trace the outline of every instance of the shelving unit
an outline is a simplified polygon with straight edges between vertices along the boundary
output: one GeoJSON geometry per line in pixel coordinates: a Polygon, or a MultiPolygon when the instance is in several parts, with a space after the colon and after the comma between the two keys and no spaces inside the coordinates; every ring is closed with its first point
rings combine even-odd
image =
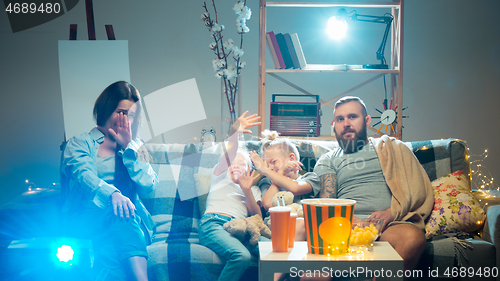
{"type": "MultiPolygon", "coordinates": [[[[260,18],[259,29],[259,58],[258,113],[261,117],[261,124],[259,127],[259,132],[263,131],[267,123],[266,106],[266,75],[269,74],[283,81],[285,79],[278,76],[282,73],[313,73],[329,73],[341,75],[350,75],[358,73],[373,73],[374,77],[362,82],[341,94],[337,96],[324,100],[320,99],[322,108],[327,106],[333,109],[333,103],[339,98],[373,81],[388,75],[390,79],[389,87],[390,95],[389,100],[393,99],[393,104],[397,105],[398,111],[396,122],[395,133],[390,128],[388,134],[402,140],[403,96],[402,90],[403,82],[402,62],[403,52],[402,40],[403,38],[403,0],[396,0],[385,2],[369,2],[365,3],[337,2],[273,1],[260,0],[259,7],[259,14],[260,18]],[[266,38],[267,8],[277,9],[286,7],[307,8],[335,7],[364,8],[386,8],[391,9],[391,13],[394,18],[392,25],[390,45],[391,54],[388,60],[389,69],[356,69],[344,70],[328,69],[328,65],[316,65],[322,69],[266,69],[266,38]]],[[[382,135],[381,129],[369,128],[377,135],[382,135]]],[[[320,136],[319,138],[327,138],[330,136],[320,136]]],[[[290,81],[289,85],[294,86],[290,81]]],[[[305,90],[304,94],[308,94],[305,90]]]]}

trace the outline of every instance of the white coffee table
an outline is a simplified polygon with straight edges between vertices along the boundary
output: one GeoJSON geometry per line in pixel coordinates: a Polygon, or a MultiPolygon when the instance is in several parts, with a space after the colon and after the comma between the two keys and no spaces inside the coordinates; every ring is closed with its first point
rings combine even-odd
{"type": "Polygon", "coordinates": [[[259,242],[259,250],[260,254],[259,265],[259,281],[273,280],[275,272],[279,272],[290,273],[291,277],[300,276],[307,276],[315,271],[325,276],[337,276],[352,277],[358,275],[361,271],[368,272],[370,269],[372,276],[376,276],[378,280],[403,280],[403,260],[388,242],[374,242],[373,251],[366,251],[360,254],[356,254],[336,256],[331,256],[308,254],[307,241],[295,241],[294,248],[285,253],[280,253],[272,252],[272,242],[259,242]]]}

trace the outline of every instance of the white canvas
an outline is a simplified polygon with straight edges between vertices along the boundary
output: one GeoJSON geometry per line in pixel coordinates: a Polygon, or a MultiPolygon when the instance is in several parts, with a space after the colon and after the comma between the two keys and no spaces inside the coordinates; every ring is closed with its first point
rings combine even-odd
{"type": "MultiPolygon", "coordinates": [[[[59,41],[58,47],[59,51],[59,65],[63,110],[64,124],[66,139],[69,139],[74,136],[89,131],[96,126],[93,116],[93,108],[96,99],[106,87],[114,82],[122,80],[130,82],[130,77],[128,47],[128,41],[122,40],[98,41],[100,40],[78,41],[59,41]]],[[[142,138],[149,139],[151,138],[147,124],[143,125],[139,134],[142,138]]]]}

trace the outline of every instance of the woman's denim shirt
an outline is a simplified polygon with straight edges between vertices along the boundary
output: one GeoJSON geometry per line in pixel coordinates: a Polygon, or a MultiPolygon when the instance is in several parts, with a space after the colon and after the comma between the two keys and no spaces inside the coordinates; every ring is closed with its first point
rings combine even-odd
{"type": "MultiPolygon", "coordinates": [[[[63,192],[66,196],[66,201],[63,207],[63,211],[74,210],[92,203],[101,208],[105,208],[111,204],[111,194],[120,191],[115,187],[107,183],[98,177],[95,162],[99,148],[104,140],[104,134],[97,128],[93,128],[90,132],[71,138],[67,143],[62,155],[61,166],[61,181],[63,192]]],[[[139,152],[144,143],[140,139],[131,140],[126,148],[117,153],[122,155],[123,162],[132,180],[136,185],[137,194],[141,196],[148,194],[154,190],[158,183],[158,178],[151,166],[145,159],[139,159],[139,152]]],[[[134,203],[136,198],[129,198],[134,203]]]]}

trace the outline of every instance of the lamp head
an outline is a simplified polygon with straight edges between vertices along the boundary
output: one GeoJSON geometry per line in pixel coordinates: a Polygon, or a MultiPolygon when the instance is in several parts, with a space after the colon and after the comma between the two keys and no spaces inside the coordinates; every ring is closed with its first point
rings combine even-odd
{"type": "Polygon", "coordinates": [[[338,11],[336,15],[331,17],[330,18],[327,23],[327,32],[330,37],[330,38],[337,39],[342,39],[345,35],[348,27],[347,20],[348,16],[346,10],[342,8],[338,11]]]}
{"type": "Polygon", "coordinates": [[[347,19],[348,16],[347,13],[346,9],[342,8],[340,9],[339,9],[336,16],[339,18],[347,19]]]}

